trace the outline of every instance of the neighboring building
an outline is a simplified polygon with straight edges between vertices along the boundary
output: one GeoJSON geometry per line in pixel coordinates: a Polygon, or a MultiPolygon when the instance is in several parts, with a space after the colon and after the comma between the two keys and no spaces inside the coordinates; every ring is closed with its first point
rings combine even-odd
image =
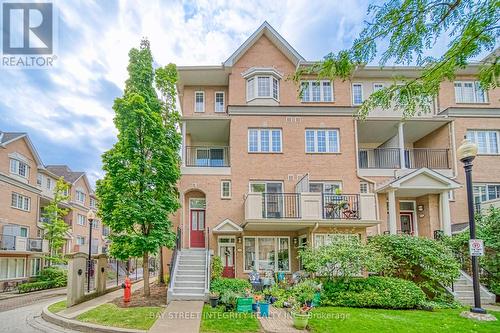
{"type": "MultiPolygon", "coordinates": [[[[311,65],[268,24],[264,24],[221,65],[178,67],[179,75],[178,89],[182,115],[182,175],[179,186],[182,207],[174,217],[174,224],[182,229],[182,249],[205,249],[209,243],[214,254],[222,257],[225,277],[245,277],[252,269],[282,271],[289,274],[301,268],[297,256],[299,247],[327,245],[332,238],[350,235],[364,239],[369,235],[405,233],[432,238],[438,230],[450,235],[453,227],[467,221],[463,168],[455,153],[465,134],[479,145],[480,154],[475,160],[474,177],[477,202],[500,197],[500,171],[499,138],[500,120],[499,89],[483,93],[475,82],[478,66],[472,65],[459,72],[456,82],[444,82],[438,99],[430,102],[431,112],[406,120],[393,110],[374,110],[364,122],[353,117],[363,100],[401,75],[417,77],[420,68],[364,66],[357,69],[351,81],[305,80],[301,83],[302,90],[289,78],[298,67],[311,65]]],[[[182,296],[189,288],[180,280],[172,292],[182,296]]],[[[182,274],[189,275],[189,269],[181,268],[182,274]]]]}
{"type": "MultiPolygon", "coordinates": [[[[70,201],[60,204],[69,211],[65,219],[70,226],[64,251],[66,253],[77,251],[88,252],[88,222],[85,217],[88,211],[96,202],[95,196],[84,172],[73,172],[66,166],[45,166],[31,141],[26,133],[0,132],[0,291],[3,290],[3,283],[27,280],[31,277],[36,276],[44,264],[43,256],[48,253],[48,241],[43,238],[44,207],[52,200],[57,180],[62,176],[70,185],[70,201]],[[74,246],[80,242],[83,246],[74,246]]],[[[95,240],[92,253],[101,253],[104,242],[101,225],[98,220],[92,234],[95,240]]]]}

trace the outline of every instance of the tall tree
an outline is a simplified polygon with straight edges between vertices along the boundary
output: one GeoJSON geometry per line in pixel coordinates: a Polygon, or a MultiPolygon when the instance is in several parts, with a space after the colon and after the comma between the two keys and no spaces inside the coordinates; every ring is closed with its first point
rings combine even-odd
{"type": "Polygon", "coordinates": [[[63,176],[57,180],[54,191],[54,195],[49,204],[45,207],[43,216],[46,220],[43,222],[44,238],[48,240],[49,244],[49,255],[45,258],[51,263],[59,263],[63,262],[62,250],[65,240],[66,233],[69,229],[69,225],[62,219],[68,213],[68,209],[62,207],[61,204],[69,199],[69,186],[67,182],[65,182],[63,176]]]}
{"type": "Polygon", "coordinates": [[[96,193],[100,203],[98,212],[104,223],[110,227],[111,255],[123,260],[132,257],[143,256],[144,295],[149,297],[149,255],[157,253],[161,246],[173,247],[175,236],[169,216],[179,208],[178,193],[176,185],[180,175],[180,158],[179,153],[181,138],[178,128],[178,114],[173,104],[158,98],[155,87],[165,96],[175,99],[175,85],[178,75],[174,64],[163,69],[153,70],[153,60],[148,40],[142,40],[140,49],[133,48],[129,53],[128,77],[123,97],[115,99],[113,108],[116,114],[114,122],[118,132],[118,141],[111,149],[103,154],[103,168],[106,173],[103,179],[98,181],[96,193]]]}
{"type": "MultiPolygon", "coordinates": [[[[465,68],[472,59],[485,51],[490,51],[495,48],[500,32],[500,0],[390,0],[382,5],[370,5],[368,11],[371,20],[365,23],[365,27],[350,49],[328,54],[323,60],[309,67],[300,67],[293,78],[298,81],[304,76],[313,74],[323,78],[347,80],[351,78],[356,69],[379,58],[378,62],[382,67],[389,62],[397,64],[413,64],[424,67],[416,78],[399,77],[390,85],[370,95],[359,108],[358,116],[364,118],[374,108],[393,109],[402,112],[404,117],[411,117],[418,111],[429,112],[432,100],[437,96],[441,82],[448,80],[453,80],[458,70],[465,68]],[[449,43],[440,56],[436,57],[425,56],[427,52],[444,40],[449,39],[449,43]]],[[[498,87],[500,70],[499,53],[495,52],[485,59],[479,71],[480,88],[487,90],[498,87]]]]}

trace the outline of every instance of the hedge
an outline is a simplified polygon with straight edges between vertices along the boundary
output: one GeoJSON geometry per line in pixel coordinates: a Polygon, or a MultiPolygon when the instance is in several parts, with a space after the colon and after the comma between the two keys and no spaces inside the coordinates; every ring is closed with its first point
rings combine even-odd
{"type": "Polygon", "coordinates": [[[244,293],[246,289],[251,289],[251,285],[249,281],[244,279],[228,278],[215,278],[211,283],[210,289],[212,293],[218,293],[222,295],[225,292],[230,291],[236,293],[244,293]]]}
{"type": "Polygon", "coordinates": [[[54,267],[49,267],[41,270],[39,275],[36,280],[32,282],[24,283],[18,286],[19,293],[24,293],[34,291],[47,289],[54,288],[63,287],[67,285],[67,272],[62,269],[54,267]]]}
{"type": "Polygon", "coordinates": [[[55,287],[55,283],[52,281],[38,281],[36,282],[32,282],[24,283],[18,286],[18,289],[19,293],[25,293],[40,290],[48,289],[53,288],[55,287]]]}
{"type": "Polygon", "coordinates": [[[393,309],[414,309],[424,304],[426,297],[424,293],[414,282],[397,278],[373,276],[374,277],[352,279],[348,281],[336,280],[327,281],[323,286],[321,301],[322,305],[332,306],[359,307],[393,309]]]}

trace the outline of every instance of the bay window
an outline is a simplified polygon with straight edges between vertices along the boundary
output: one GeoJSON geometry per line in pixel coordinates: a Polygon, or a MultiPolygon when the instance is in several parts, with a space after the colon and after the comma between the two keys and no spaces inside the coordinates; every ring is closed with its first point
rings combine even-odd
{"type": "MultiPolygon", "coordinates": [[[[247,101],[250,101],[256,98],[273,98],[274,100],[279,101],[279,78],[274,75],[254,75],[250,77],[247,76],[246,83],[246,87],[247,101]]],[[[269,71],[260,71],[266,73],[273,72],[275,71],[269,71]]]]}
{"type": "Polygon", "coordinates": [[[290,264],[289,260],[290,256],[290,237],[259,236],[257,237],[244,237],[244,271],[248,272],[254,270],[263,271],[267,271],[271,270],[276,271],[290,272],[290,264]]]}

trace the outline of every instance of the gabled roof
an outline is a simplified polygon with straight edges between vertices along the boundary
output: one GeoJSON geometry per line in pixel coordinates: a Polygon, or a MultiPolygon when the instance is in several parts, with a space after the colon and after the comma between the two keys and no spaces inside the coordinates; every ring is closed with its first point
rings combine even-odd
{"type": "Polygon", "coordinates": [[[250,47],[263,35],[264,35],[291,61],[296,65],[300,62],[305,60],[267,21],[264,21],[262,25],[228,58],[222,65],[229,67],[233,66],[250,47]]]}
{"type": "Polygon", "coordinates": [[[9,144],[20,139],[24,138],[35,159],[38,168],[43,169],[45,168],[41,159],[35,147],[31,141],[27,133],[23,132],[6,132],[0,131],[0,147],[4,147],[9,144]]]}
{"type": "Polygon", "coordinates": [[[241,227],[229,219],[225,219],[225,220],[221,222],[216,226],[212,229],[212,232],[217,233],[227,233],[232,234],[236,233],[240,233],[244,230],[241,227]]]}
{"type": "Polygon", "coordinates": [[[460,188],[461,186],[459,183],[431,169],[423,167],[407,174],[403,176],[392,180],[383,184],[377,188],[377,192],[382,192],[391,189],[407,188],[422,189],[442,188],[453,189],[460,188]],[[419,181],[422,176],[435,181],[435,183],[431,184],[426,184],[419,181]],[[414,185],[412,180],[418,180],[414,185]]]}
{"type": "Polygon", "coordinates": [[[47,170],[51,172],[59,177],[63,177],[66,181],[73,184],[85,174],[84,172],[74,171],[73,171],[66,165],[48,165],[46,166],[47,170]]]}

